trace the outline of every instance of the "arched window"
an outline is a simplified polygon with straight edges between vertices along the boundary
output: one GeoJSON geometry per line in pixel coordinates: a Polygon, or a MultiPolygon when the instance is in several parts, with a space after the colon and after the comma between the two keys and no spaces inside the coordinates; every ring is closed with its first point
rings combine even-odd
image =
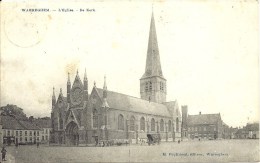
{"type": "Polygon", "coordinates": [[[131,116],[130,121],[130,131],[135,131],[135,117],[133,116],[131,116]]]}
{"type": "Polygon", "coordinates": [[[59,117],[60,123],[59,121],[60,125],[60,129],[63,129],[63,121],[61,113],[60,112],[59,117]]]}
{"type": "Polygon", "coordinates": [[[140,130],[145,131],[145,120],[143,116],[140,120],[140,130]]]}
{"type": "Polygon", "coordinates": [[[98,128],[98,114],[96,109],[93,109],[93,128],[98,128]]]}
{"type": "Polygon", "coordinates": [[[118,117],[118,130],[124,130],[124,118],[122,114],[121,113],[118,117]]]}
{"type": "Polygon", "coordinates": [[[168,122],[168,131],[171,132],[172,130],[172,124],[170,119],[168,122]]]}
{"type": "Polygon", "coordinates": [[[152,91],[152,82],[150,82],[149,91],[152,91]]]}
{"type": "Polygon", "coordinates": [[[63,129],[63,121],[64,120],[60,119],[60,129],[63,129]]]}
{"type": "Polygon", "coordinates": [[[180,119],[176,118],[176,132],[179,132],[179,120],[180,119]]]}
{"type": "Polygon", "coordinates": [[[155,121],[153,117],[151,120],[151,131],[155,131],[155,121]]]}
{"type": "Polygon", "coordinates": [[[164,90],[164,86],[163,82],[160,82],[160,90],[164,91],[162,90],[164,90]]]}
{"type": "Polygon", "coordinates": [[[146,82],[145,87],[145,91],[148,92],[148,82],[146,82]]]}
{"type": "Polygon", "coordinates": [[[160,121],[160,131],[164,131],[164,122],[162,118],[160,121]]]}

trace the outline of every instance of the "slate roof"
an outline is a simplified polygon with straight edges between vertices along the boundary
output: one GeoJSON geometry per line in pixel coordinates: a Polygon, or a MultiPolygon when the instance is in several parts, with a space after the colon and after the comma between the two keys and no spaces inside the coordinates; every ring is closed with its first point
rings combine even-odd
{"type": "Polygon", "coordinates": [[[37,119],[33,122],[40,128],[51,128],[51,119],[37,119]]]}
{"type": "MultiPolygon", "coordinates": [[[[153,102],[149,102],[149,101],[123,94],[107,90],[107,102],[110,108],[126,111],[130,111],[135,112],[147,114],[156,115],[168,117],[170,117],[170,114],[166,106],[162,104],[153,102]]],[[[98,94],[102,99],[103,89],[97,88],[98,94]]]]}
{"type": "Polygon", "coordinates": [[[11,116],[7,116],[1,115],[2,125],[2,129],[10,129],[19,130],[23,130],[24,128],[18,121],[18,120],[14,118],[16,117],[11,116]]]}
{"type": "Polygon", "coordinates": [[[21,120],[17,120],[14,116],[3,116],[1,117],[2,119],[2,128],[4,129],[21,130],[38,130],[41,129],[34,124],[28,121],[21,120]]]}
{"type": "Polygon", "coordinates": [[[220,114],[200,114],[198,115],[188,115],[187,120],[188,124],[191,125],[209,124],[216,124],[220,119],[221,121],[221,117],[220,114]]]}
{"type": "Polygon", "coordinates": [[[245,128],[247,131],[259,131],[259,123],[250,123],[252,124],[248,123],[245,128]]]}
{"type": "Polygon", "coordinates": [[[32,123],[29,121],[19,121],[19,123],[23,126],[24,126],[25,129],[30,130],[40,130],[40,128],[35,125],[37,124],[32,123]]]}
{"type": "Polygon", "coordinates": [[[164,78],[162,72],[160,60],[159,50],[158,45],[156,31],[155,23],[153,13],[152,13],[149,36],[147,53],[146,64],[145,72],[142,77],[143,78],[145,78],[153,76],[158,76],[164,78]]]}
{"type": "Polygon", "coordinates": [[[177,103],[177,99],[176,101],[165,102],[162,104],[166,105],[167,109],[168,107],[169,114],[170,112],[172,116],[175,112],[175,115],[179,116],[180,114],[179,109],[178,112],[177,110],[178,114],[176,114],[176,109],[178,108],[175,107],[177,103]],[[172,109],[173,107],[174,109],[175,110],[172,109]]]}

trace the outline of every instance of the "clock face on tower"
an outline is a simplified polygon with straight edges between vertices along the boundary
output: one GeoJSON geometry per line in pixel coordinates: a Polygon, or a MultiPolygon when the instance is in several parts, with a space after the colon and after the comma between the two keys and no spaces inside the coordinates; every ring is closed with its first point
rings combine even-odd
{"type": "Polygon", "coordinates": [[[83,99],[83,96],[82,89],[78,87],[77,87],[72,90],[71,99],[72,104],[77,105],[81,103],[83,99]]]}

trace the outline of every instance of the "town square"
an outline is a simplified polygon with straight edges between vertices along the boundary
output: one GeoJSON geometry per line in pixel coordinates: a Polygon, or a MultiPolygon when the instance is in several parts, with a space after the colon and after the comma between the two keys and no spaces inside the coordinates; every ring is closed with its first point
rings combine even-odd
{"type": "Polygon", "coordinates": [[[40,145],[38,149],[36,145],[30,146],[18,146],[20,147],[11,146],[7,147],[8,154],[6,163],[21,162],[21,163],[26,162],[232,162],[249,162],[247,161],[254,162],[259,160],[259,140],[254,140],[218,140],[198,141],[182,142],[179,144],[176,142],[163,142],[159,144],[148,146],[148,144],[138,145],[119,146],[101,147],[76,147],[54,146],[40,145]]]}

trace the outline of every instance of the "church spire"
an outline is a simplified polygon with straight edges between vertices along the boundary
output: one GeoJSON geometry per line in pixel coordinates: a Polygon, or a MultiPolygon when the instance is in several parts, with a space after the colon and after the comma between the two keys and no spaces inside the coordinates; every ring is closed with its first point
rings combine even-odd
{"type": "Polygon", "coordinates": [[[140,89],[141,99],[147,100],[151,102],[162,103],[166,101],[166,80],[163,75],[161,67],[159,51],[156,32],[154,16],[153,11],[152,13],[150,25],[150,30],[149,34],[148,45],[146,63],[145,72],[141,78],[140,81],[140,89]]]}
{"type": "Polygon", "coordinates": [[[152,13],[150,25],[150,29],[149,36],[147,53],[146,64],[145,72],[143,76],[141,77],[143,78],[155,76],[158,76],[163,77],[160,60],[159,50],[158,45],[156,31],[154,16],[153,11],[152,12],[152,13]]]}
{"type": "Polygon", "coordinates": [[[103,93],[103,100],[102,107],[104,108],[108,108],[109,106],[107,102],[107,87],[106,80],[106,76],[104,76],[104,80],[103,93]]]}
{"type": "Polygon", "coordinates": [[[60,95],[64,95],[62,93],[62,88],[60,88],[60,95]]]}
{"type": "Polygon", "coordinates": [[[56,99],[55,94],[55,88],[53,86],[53,92],[52,99],[56,99]]]}
{"type": "Polygon", "coordinates": [[[85,69],[84,77],[84,81],[87,80],[85,81],[89,80],[87,78],[86,67],[85,69]]]}
{"type": "Polygon", "coordinates": [[[68,75],[67,88],[67,101],[69,105],[70,103],[70,99],[71,85],[70,78],[70,74],[68,71],[68,75]]]}
{"type": "Polygon", "coordinates": [[[84,79],[83,83],[84,85],[83,84],[84,90],[84,100],[87,101],[88,101],[88,82],[86,70],[85,68],[84,79]]]}
{"type": "Polygon", "coordinates": [[[52,106],[54,106],[56,102],[55,92],[55,88],[53,86],[53,90],[52,101],[52,106]]]}
{"type": "Polygon", "coordinates": [[[107,87],[106,80],[106,76],[104,76],[104,80],[103,93],[103,98],[107,98],[107,87]]]}
{"type": "Polygon", "coordinates": [[[70,79],[70,73],[68,71],[68,76],[67,85],[70,85],[71,84],[70,79]]]}

